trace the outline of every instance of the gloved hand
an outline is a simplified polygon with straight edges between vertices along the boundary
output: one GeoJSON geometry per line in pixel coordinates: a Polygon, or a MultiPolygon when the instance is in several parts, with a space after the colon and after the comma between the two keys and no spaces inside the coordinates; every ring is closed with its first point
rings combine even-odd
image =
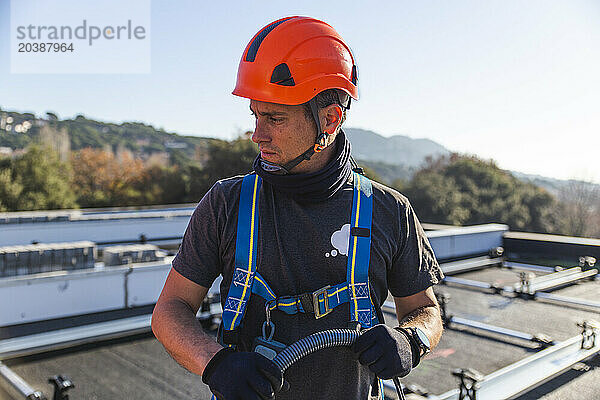
{"type": "Polygon", "coordinates": [[[402,377],[408,374],[412,368],[413,357],[410,343],[405,335],[401,332],[389,327],[384,324],[378,324],[362,333],[351,348],[357,355],[360,363],[367,366],[378,377],[382,379],[391,379],[395,377],[402,377]]]}
{"type": "Polygon", "coordinates": [[[202,376],[202,381],[207,384],[219,400],[260,400],[274,399],[274,394],[281,390],[284,382],[282,372],[273,362],[262,355],[254,352],[237,352],[230,348],[224,348],[215,354],[206,366],[202,376]]]}

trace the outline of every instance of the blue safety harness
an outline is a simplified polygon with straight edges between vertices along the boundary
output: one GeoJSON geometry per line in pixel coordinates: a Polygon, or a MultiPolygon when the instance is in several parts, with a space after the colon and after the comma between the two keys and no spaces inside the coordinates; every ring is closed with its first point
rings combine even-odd
{"type": "MultiPolygon", "coordinates": [[[[251,293],[262,297],[271,310],[277,309],[287,314],[295,314],[299,312],[314,313],[316,319],[321,318],[332,312],[337,306],[348,302],[350,311],[349,320],[359,324],[363,328],[368,328],[378,323],[377,313],[371,299],[368,275],[370,256],[373,197],[371,180],[353,171],[353,200],[348,251],[347,275],[346,282],[326,286],[311,293],[283,296],[277,296],[257,270],[258,229],[259,215],[258,199],[262,180],[255,172],[243,177],[239,206],[234,270],[232,280],[223,309],[219,340],[221,344],[234,348],[238,341],[238,329],[243,318],[251,293]]],[[[384,393],[380,384],[380,394],[384,393]]]]}

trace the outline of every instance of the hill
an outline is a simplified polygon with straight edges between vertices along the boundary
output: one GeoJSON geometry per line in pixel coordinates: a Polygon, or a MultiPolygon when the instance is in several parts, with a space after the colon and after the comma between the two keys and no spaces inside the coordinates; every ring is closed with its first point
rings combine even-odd
{"type": "MultiPolygon", "coordinates": [[[[136,156],[145,159],[157,153],[181,163],[191,160],[202,161],[206,159],[207,149],[211,143],[226,142],[219,139],[195,136],[184,136],[163,130],[141,122],[126,122],[119,124],[98,121],[79,115],[72,119],[60,120],[54,113],[46,113],[45,117],[38,117],[32,113],[21,113],[13,111],[0,110],[0,155],[24,148],[32,143],[41,141],[51,145],[59,151],[78,150],[88,147],[105,149],[109,148],[115,153],[122,149],[127,149],[136,156]]],[[[343,129],[353,146],[353,156],[358,162],[375,171],[384,183],[390,184],[399,179],[406,181],[410,180],[414,172],[421,167],[426,157],[431,156],[447,155],[451,152],[443,146],[429,139],[415,139],[401,135],[386,137],[369,130],[354,128],[343,129]]],[[[571,181],[526,174],[515,171],[508,171],[518,179],[544,188],[555,195],[562,189],[568,186],[571,181]]]]}
{"type": "MultiPolygon", "coordinates": [[[[192,159],[201,160],[206,159],[206,151],[210,143],[221,142],[219,139],[180,135],[168,132],[140,122],[126,122],[119,124],[98,121],[79,115],[72,119],[60,120],[54,113],[47,113],[44,119],[30,113],[22,113],[11,111],[0,111],[0,146],[14,150],[22,149],[34,142],[43,142],[51,145],[60,152],[76,151],[88,147],[105,149],[109,148],[115,153],[125,148],[139,158],[147,158],[156,153],[167,154],[170,158],[179,157],[179,162],[192,159]]],[[[384,182],[390,184],[398,179],[408,181],[427,156],[433,156],[450,153],[444,147],[428,139],[414,139],[399,135],[386,138],[372,131],[348,127],[345,131],[353,146],[353,156],[362,164],[374,170],[384,182]]]]}
{"type": "Polygon", "coordinates": [[[441,145],[429,139],[415,139],[401,135],[386,137],[369,130],[354,128],[345,128],[344,131],[352,144],[352,153],[357,162],[375,171],[383,183],[390,184],[399,179],[405,181],[410,180],[414,172],[420,168],[428,156],[435,158],[441,155],[447,155],[451,152],[441,145]]]}
{"type": "Polygon", "coordinates": [[[79,150],[87,147],[104,149],[109,148],[115,152],[119,149],[128,149],[138,156],[144,157],[156,153],[178,154],[190,159],[195,158],[207,148],[209,143],[221,140],[194,136],[182,136],[175,133],[171,133],[140,122],[126,122],[118,124],[96,121],[79,114],[75,119],[60,120],[53,113],[47,113],[45,118],[40,118],[31,113],[22,113],[7,111],[0,111],[0,146],[15,150],[23,148],[32,143],[42,141],[58,149],[66,147],[71,150],[79,150]]]}
{"type": "Polygon", "coordinates": [[[525,182],[529,182],[537,186],[545,189],[552,194],[556,196],[562,191],[571,190],[573,186],[581,186],[591,191],[595,191],[600,193],[600,185],[598,184],[572,179],[565,180],[552,178],[531,174],[527,174],[515,171],[508,171],[518,179],[525,182]]]}
{"type": "Polygon", "coordinates": [[[389,185],[393,185],[398,180],[405,182],[409,181],[418,168],[409,167],[402,165],[394,165],[381,162],[364,160],[357,160],[357,162],[360,166],[368,168],[375,172],[380,182],[389,185]]]}
{"type": "Polygon", "coordinates": [[[427,156],[449,155],[450,151],[441,145],[429,139],[413,139],[407,136],[399,135],[388,137],[381,136],[373,131],[355,128],[345,128],[344,130],[352,145],[353,156],[357,159],[375,162],[379,162],[391,165],[399,165],[409,168],[416,168],[420,167],[427,156]]]}

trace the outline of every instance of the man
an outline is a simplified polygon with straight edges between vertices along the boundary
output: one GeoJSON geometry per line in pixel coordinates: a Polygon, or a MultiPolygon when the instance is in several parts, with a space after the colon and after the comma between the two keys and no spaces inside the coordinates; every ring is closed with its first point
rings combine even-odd
{"type": "Polygon", "coordinates": [[[254,164],[254,173],[217,182],[198,204],[153,314],[152,331],[178,363],[201,377],[218,399],[363,399],[383,397],[377,380],[405,376],[439,340],[443,328],[432,286],[443,277],[427,239],[406,197],[351,170],[350,145],[341,129],[351,98],[357,99],[357,69],[348,46],[333,28],[321,21],[304,17],[289,17],[271,23],[256,34],[243,53],[234,94],[250,99],[250,109],[257,122],[252,138],[261,151],[254,164]],[[283,374],[270,358],[285,346],[311,334],[330,328],[361,328],[363,333],[351,348],[339,347],[317,351],[294,364],[283,374]],[[224,311],[218,342],[204,332],[194,316],[217,275],[222,275],[221,300],[224,311]],[[394,298],[399,328],[385,326],[381,307],[390,290],[394,298]]]}

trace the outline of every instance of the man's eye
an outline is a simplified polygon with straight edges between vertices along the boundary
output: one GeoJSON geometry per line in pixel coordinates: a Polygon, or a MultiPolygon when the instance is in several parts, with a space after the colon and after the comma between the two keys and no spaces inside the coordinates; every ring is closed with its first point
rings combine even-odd
{"type": "Polygon", "coordinates": [[[271,122],[275,123],[279,123],[283,121],[283,118],[280,118],[270,117],[271,122]]]}

